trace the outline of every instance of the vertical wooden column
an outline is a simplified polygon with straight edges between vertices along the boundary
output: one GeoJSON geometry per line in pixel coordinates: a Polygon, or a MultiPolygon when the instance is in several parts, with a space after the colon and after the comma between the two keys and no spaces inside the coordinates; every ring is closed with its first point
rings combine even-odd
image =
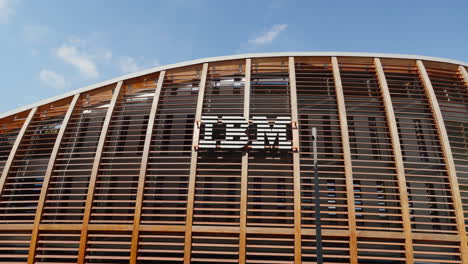
{"type": "MultiPolygon", "coordinates": [[[[459,68],[459,70],[464,80],[465,84],[465,85],[468,91],[468,73],[467,69],[463,66],[460,65],[459,68]]],[[[463,201],[462,203],[462,209],[463,207],[463,201]]]]}
{"type": "Polygon", "coordinates": [[[117,83],[117,84],[112,96],[112,98],[107,111],[101,131],[97,148],[90,177],[90,183],[89,181],[88,191],[83,219],[82,231],[81,233],[79,250],[78,259],[78,264],[83,264],[85,256],[86,250],[86,246],[88,231],[88,226],[89,224],[93,200],[97,177],[99,170],[103,148],[104,148],[105,141],[109,126],[116,103],[118,99],[123,82],[121,81],[117,83]]]}
{"type": "Polygon", "coordinates": [[[467,87],[465,88],[468,88],[468,73],[465,67],[463,66],[459,66],[459,70],[462,76],[467,87]]]}
{"type": "Polygon", "coordinates": [[[204,63],[203,65],[201,78],[199,88],[197,104],[194,127],[193,132],[192,149],[190,171],[188,190],[188,197],[187,206],[185,238],[184,253],[184,264],[190,264],[191,258],[192,230],[193,220],[194,204],[195,194],[196,176],[198,153],[198,145],[200,133],[200,129],[202,112],[204,95],[207,76],[208,70],[208,63],[204,63]]]}
{"type": "Polygon", "coordinates": [[[137,260],[137,256],[139,231],[142,207],[144,192],[144,188],[147,169],[149,154],[151,147],[151,142],[153,134],[153,129],[160,95],[166,71],[161,71],[158,80],[157,85],[153,99],[152,106],[149,117],[148,122],[145,139],[140,168],[138,185],[136,201],[134,218],[131,248],[130,264],[136,264],[137,260]]]}
{"type": "Polygon", "coordinates": [[[78,101],[80,94],[76,94],[73,98],[69,106],[61,126],[58,133],[48,164],[45,174],[40,194],[33,227],[29,253],[28,258],[28,264],[33,264],[35,256],[37,240],[39,231],[39,227],[43,211],[50,180],[55,164],[56,159],[63,137],[68,125],[69,120],[73,113],[75,106],[78,101]]]}
{"type": "Polygon", "coordinates": [[[399,135],[393,106],[384,71],[381,62],[379,58],[375,58],[374,63],[376,70],[382,96],[390,134],[392,143],[392,148],[394,155],[395,165],[399,189],[402,218],[405,240],[405,247],[406,263],[410,264],[414,264],[413,252],[412,235],[410,215],[408,193],[405,174],[399,135]]]}
{"type": "Polygon", "coordinates": [[[335,83],[337,102],[341,133],[343,154],[345,175],[347,199],[348,216],[350,235],[350,260],[351,264],[357,264],[357,248],[356,225],[354,191],[352,168],[351,153],[350,148],[348,127],[346,110],[342,85],[338,61],[336,57],[332,57],[333,74],[335,83]]]}
{"type": "Polygon", "coordinates": [[[432,85],[422,60],[417,60],[416,62],[422,82],[434,116],[435,121],[446,166],[451,190],[458,232],[460,238],[462,258],[462,263],[468,263],[468,253],[466,231],[464,221],[464,214],[456,171],[448,137],[445,125],[441,111],[432,85]]]}
{"type": "Polygon", "coordinates": [[[21,129],[18,134],[13,145],[8,158],[6,162],[0,179],[0,195],[3,191],[3,189],[9,172],[15,156],[21,142],[24,136],[26,131],[34,116],[37,111],[37,107],[32,109],[31,109],[28,115],[28,116],[23,124],[21,129]]]}
{"type": "MultiPolygon", "coordinates": [[[[240,223],[239,246],[239,264],[245,264],[246,258],[246,239],[247,217],[248,190],[248,164],[249,154],[246,150],[242,155],[241,182],[241,189],[240,212],[240,223]]],[[[250,103],[251,71],[251,59],[246,59],[245,73],[244,90],[244,105],[243,103],[244,110],[243,115],[246,120],[249,120],[250,116],[250,103]]]]}
{"type": "Polygon", "coordinates": [[[296,80],[295,63],[294,57],[289,57],[289,73],[290,95],[291,113],[292,135],[293,145],[292,143],[293,159],[293,167],[294,189],[294,236],[295,240],[294,247],[294,254],[295,264],[301,264],[302,251],[301,214],[301,187],[300,170],[299,133],[299,129],[297,97],[296,80]]]}

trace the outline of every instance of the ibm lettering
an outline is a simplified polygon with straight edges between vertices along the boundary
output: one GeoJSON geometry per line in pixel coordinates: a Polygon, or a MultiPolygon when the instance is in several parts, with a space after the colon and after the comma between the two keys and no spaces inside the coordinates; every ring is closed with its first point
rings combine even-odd
{"type": "Polygon", "coordinates": [[[288,136],[288,130],[290,130],[291,117],[277,117],[273,120],[263,116],[257,116],[253,117],[251,122],[247,121],[244,117],[238,116],[203,116],[201,121],[202,131],[199,143],[199,148],[206,149],[220,148],[223,149],[241,149],[248,146],[254,149],[266,149],[274,148],[288,150],[292,149],[292,143],[288,136]]]}

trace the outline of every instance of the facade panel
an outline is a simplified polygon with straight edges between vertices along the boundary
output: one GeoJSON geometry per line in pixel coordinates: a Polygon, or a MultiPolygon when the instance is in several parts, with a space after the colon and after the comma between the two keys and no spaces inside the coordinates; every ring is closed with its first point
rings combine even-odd
{"type": "Polygon", "coordinates": [[[431,233],[456,234],[457,230],[452,198],[452,194],[440,141],[432,110],[417,69],[415,65],[407,67],[397,66],[388,66],[384,64],[384,68],[395,112],[400,139],[410,203],[410,209],[412,228],[413,232],[422,233],[431,233]]]}
{"type": "Polygon", "coordinates": [[[81,95],[69,120],[56,158],[47,193],[41,221],[42,224],[82,224],[92,167],[98,144],[100,132],[102,128],[104,120],[112,95],[112,90],[109,86],[81,95]]]}
{"type": "Polygon", "coordinates": [[[327,54],[312,55],[291,53],[214,59],[166,68],[132,77],[22,110],[0,119],[0,263],[318,263],[468,263],[466,238],[468,197],[468,74],[464,64],[408,56],[404,57],[327,54]]]}

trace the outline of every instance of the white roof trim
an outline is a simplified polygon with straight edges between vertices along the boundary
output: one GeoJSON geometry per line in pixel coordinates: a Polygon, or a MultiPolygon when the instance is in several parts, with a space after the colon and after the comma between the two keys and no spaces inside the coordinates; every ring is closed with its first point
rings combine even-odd
{"type": "Polygon", "coordinates": [[[468,63],[450,59],[441,58],[426,56],[377,53],[339,52],[277,52],[273,53],[250,53],[235,55],[212,57],[188,61],[156,67],[138,72],[125,75],[109,80],[87,86],[56,96],[31,104],[8,111],[0,115],[0,118],[2,118],[22,112],[26,110],[46,104],[72,96],[78,93],[82,93],[94,89],[105,86],[125,80],[160,71],[165,70],[209,62],[253,58],[269,57],[304,56],[325,56],[348,57],[374,57],[385,58],[408,59],[432,61],[441,62],[465,66],[468,67],[468,63]]]}

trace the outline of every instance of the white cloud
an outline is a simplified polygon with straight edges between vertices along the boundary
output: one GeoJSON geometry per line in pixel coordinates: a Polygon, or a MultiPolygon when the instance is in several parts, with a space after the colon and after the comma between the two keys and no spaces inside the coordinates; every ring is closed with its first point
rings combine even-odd
{"type": "Polygon", "coordinates": [[[144,59],[142,58],[137,59],[132,57],[126,56],[119,58],[118,64],[120,71],[124,74],[136,72],[142,70],[146,68],[159,66],[160,64],[158,60],[154,60],[150,63],[146,62],[140,63],[144,59]]]}
{"type": "Polygon", "coordinates": [[[249,44],[256,45],[264,45],[269,44],[273,42],[275,38],[277,38],[280,33],[287,29],[288,25],[286,24],[275,24],[277,25],[273,25],[271,29],[270,29],[266,32],[264,32],[258,36],[249,40],[249,44]]]}
{"type": "Polygon", "coordinates": [[[62,90],[66,88],[67,84],[64,77],[61,75],[53,71],[45,69],[42,69],[39,74],[39,78],[47,85],[53,88],[62,90]]]}
{"type": "Polygon", "coordinates": [[[109,60],[113,58],[113,53],[109,50],[99,45],[102,41],[100,34],[95,33],[86,38],[74,36],[69,37],[67,41],[68,45],[77,47],[77,49],[84,50],[88,50],[88,57],[97,60],[109,60]]]}
{"type": "Polygon", "coordinates": [[[101,45],[103,42],[101,34],[95,33],[87,37],[71,36],[61,45],[57,48],[53,50],[56,57],[62,60],[62,61],[71,65],[81,73],[81,75],[87,79],[93,79],[99,77],[101,72],[98,68],[106,67],[110,66],[109,63],[112,63],[113,57],[113,53],[108,49],[101,45]]]}
{"type": "Polygon", "coordinates": [[[92,56],[81,50],[76,46],[71,43],[61,44],[61,46],[55,50],[55,55],[62,60],[70,64],[79,70],[84,77],[89,78],[97,78],[99,75],[96,64],[93,60],[92,56]]]}
{"type": "Polygon", "coordinates": [[[14,10],[13,6],[16,1],[14,0],[0,0],[0,23],[7,23],[12,15],[14,14],[14,10]]]}
{"type": "Polygon", "coordinates": [[[139,71],[141,68],[137,63],[135,59],[131,57],[125,56],[127,57],[122,57],[119,61],[119,67],[121,72],[125,74],[127,73],[131,73],[139,71]]]}

